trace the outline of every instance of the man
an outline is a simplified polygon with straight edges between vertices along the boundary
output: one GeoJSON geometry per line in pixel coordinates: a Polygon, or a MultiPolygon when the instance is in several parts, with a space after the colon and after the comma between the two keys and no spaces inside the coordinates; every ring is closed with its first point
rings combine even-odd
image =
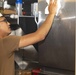
{"type": "Polygon", "coordinates": [[[22,36],[14,36],[8,35],[11,33],[10,24],[5,18],[6,17],[0,17],[0,75],[15,75],[14,72],[15,72],[14,69],[14,55],[15,49],[16,51],[18,47],[19,48],[33,44],[38,42],[44,40],[50,29],[53,21],[54,16],[56,12],[56,2],[51,2],[49,6],[49,14],[44,22],[41,26],[36,32],[22,36]]]}

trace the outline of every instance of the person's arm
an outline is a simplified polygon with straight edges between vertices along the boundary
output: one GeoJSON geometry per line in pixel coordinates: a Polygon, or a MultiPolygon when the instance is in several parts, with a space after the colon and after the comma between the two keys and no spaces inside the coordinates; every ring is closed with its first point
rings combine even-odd
{"type": "Polygon", "coordinates": [[[54,16],[56,12],[56,3],[55,2],[51,2],[49,6],[49,14],[44,22],[36,32],[32,33],[22,36],[20,40],[19,47],[22,47],[30,45],[38,42],[44,40],[50,29],[51,28],[54,17],[54,16]]]}

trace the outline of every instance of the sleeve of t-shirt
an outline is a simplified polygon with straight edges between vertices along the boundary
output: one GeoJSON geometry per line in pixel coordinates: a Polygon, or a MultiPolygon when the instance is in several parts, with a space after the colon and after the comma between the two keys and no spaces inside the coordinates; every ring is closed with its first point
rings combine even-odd
{"type": "Polygon", "coordinates": [[[20,38],[22,37],[18,36],[15,36],[9,35],[11,36],[8,36],[3,39],[3,43],[4,49],[10,52],[12,52],[16,50],[18,50],[20,38]]]}

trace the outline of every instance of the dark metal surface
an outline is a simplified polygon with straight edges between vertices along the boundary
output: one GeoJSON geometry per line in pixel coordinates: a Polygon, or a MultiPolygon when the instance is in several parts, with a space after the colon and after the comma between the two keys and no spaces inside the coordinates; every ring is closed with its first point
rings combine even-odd
{"type": "Polygon", "coordinates": [[[75,3],[76,1],[74,0],[65,0],[64,3],[65,4],[63,9],[61,9],[61,13],[57,16],[56,15],[51,29],[50,30],[50,31],[45,40],[40,43],[39,44],[39,48],[38,46],[39,50],[39,60],[40,64],[41,64],[47,67],[50,67],[62,69],[74,71],[75,69],[75,21],[76,17],[75,12],[76,7],[75,9],[75,3]]]}

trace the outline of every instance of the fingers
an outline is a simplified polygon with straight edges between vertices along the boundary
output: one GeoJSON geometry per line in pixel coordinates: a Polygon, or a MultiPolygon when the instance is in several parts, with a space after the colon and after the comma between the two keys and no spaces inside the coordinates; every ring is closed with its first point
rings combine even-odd
{"type": "Polygon", "coordinates": [[[51,0],[50,3],[55,3],[56,5],[57,1],[58,0],[51,0]]]}
{"type": "Polygon", "coordinates": [[[51,0],[50,3],[53,3],[54,1],[55,0],[51,0]]]}
{"type": "Polygon", "coordinates": [[[55,3],[57,3],[57,0],[54,0],[55,3]]]}

